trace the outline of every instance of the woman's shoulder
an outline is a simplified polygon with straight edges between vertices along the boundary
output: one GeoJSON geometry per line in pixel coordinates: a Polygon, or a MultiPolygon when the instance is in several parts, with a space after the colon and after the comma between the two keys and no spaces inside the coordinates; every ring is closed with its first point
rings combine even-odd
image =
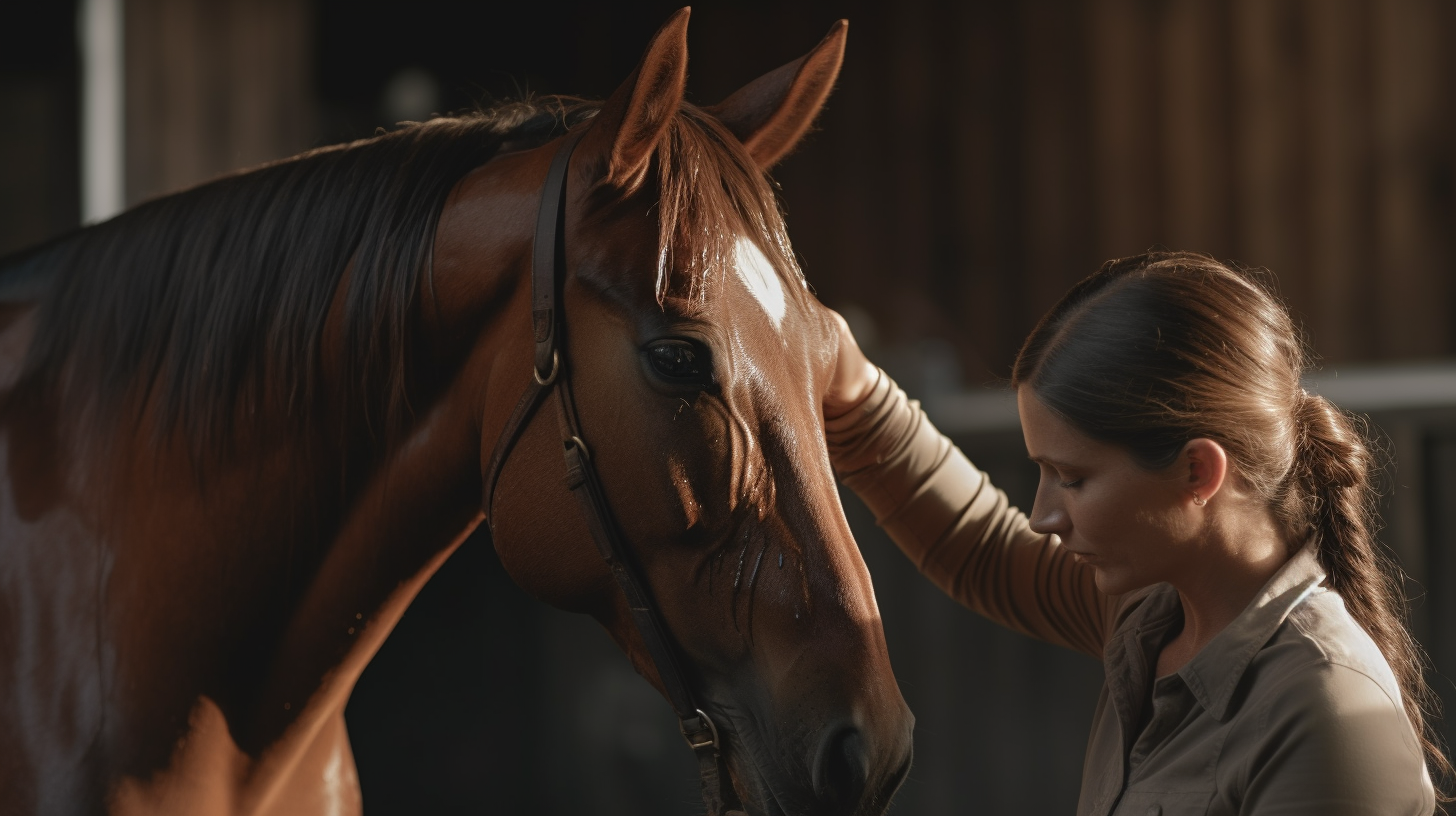
{"type": "MultiPolygon", "coordinates": [[[[1422,750],[1403,708],[1398,683],[1376,645],[1349,615],[1337,593],[1320,589],[1295,609],[1256,655],[1240,685],[1242,699],[1231,709],[1232,719],[1223,752],[1222,773],[1238,780],[1237,789],[1256,792],[1271,802],[1307,797],[1310,790],[1321,790],[1329,802],[1376,804],[1389,813],[1430,813],[1434,800],[1422,750]]],[[[1328,812],[1367,812],[1355,806],[1328,812]]]]}
{"type": "Polygon", "coordinates": [[[1397,679],[1376,643],[1348,612],[1339,593],[1321,587],[1291,612],[1285,622],[1255,660],[1275,686],[1289,686],[1308,692],[1332,682],[1361,685],[1353,678],[1362,676],[1381,691],[1397,709],[1403,709],[1397,679]]]}
{"type": "Polygon", "coordinates": [[[1254,658],[1242,684],[1245,698],[1240,708],[1247,724],[1261,731],[1273,729],[1288,736],[1330,728],[1345,730],[1358,723],[1362,726],[1353,730],[1389,732],[1390,739],[1420,753],[1405,712],[1397,679],[1376,644],[1349,614],[1338,594],[1322,587],[1294,609],[1254,658]]]}

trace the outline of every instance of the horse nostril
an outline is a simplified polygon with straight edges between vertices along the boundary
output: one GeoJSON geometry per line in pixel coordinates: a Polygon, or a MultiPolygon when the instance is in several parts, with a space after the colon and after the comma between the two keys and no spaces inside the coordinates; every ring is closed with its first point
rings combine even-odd
{"type": "Polygon", "coordinates": [[[864,795],[866,784],[868,760],[863,737],[858,728],[846,727],[832,731],[820,746],[813,774],[815,793],[826,814],[851,814],[856,812],[864,795]]]}

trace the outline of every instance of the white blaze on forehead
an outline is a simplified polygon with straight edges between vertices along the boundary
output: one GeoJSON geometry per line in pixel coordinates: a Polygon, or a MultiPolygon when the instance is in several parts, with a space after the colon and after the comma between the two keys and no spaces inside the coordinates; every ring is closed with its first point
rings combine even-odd
{"type": "Polygon", "coordinates": [[[785,294],[778,274],[770,261],[754,241],[746,237],[738,237],[735,248],[735,257],[737,273],[772,321],[775,328],[779,328],[786,311],[785,294]]]}

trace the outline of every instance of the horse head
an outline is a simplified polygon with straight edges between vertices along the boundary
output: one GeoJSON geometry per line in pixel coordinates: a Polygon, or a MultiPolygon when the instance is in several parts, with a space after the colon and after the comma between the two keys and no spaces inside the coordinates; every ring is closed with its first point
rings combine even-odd
{"type": "Polygon", "coordinates": [[[909,768],[912,719],[893,678],[869,576],[845,519],[825,449],[821,401],[837,356],[832,315],[816,301],[797,266],[765,171],[798,142],[829,92],[842,57],[846,26],[841,21],[810,54],[753,82],[711,109],[684,103],[687,9],[657,32],[636,70],[593,115],[580,115],[570,138],[579,141],[565,171],[559,375],[570,384],[570,404],[546,396],[511,430],[518,393],[552,374],[535,366],[529,290],[520,271],[533,256],[534,202],[563,139],[506,153],[468,176],[453,190],[437,231],[432,285],[433,336],[477,338],[465,369],[480,385],[483,505],[499,556],[514,580],[537,598],[599,619],[641,674],[667,694],[666,682],[570,488],[562,448],[567,413],[599,478],[605,504],[682,665],[684,681],[717,730],[732,789],[725,794],[751,813],[880,814],[909,768]],[[494,457],[502,434],[518,434],[494,457]],[[486,313],[502,315],[481,330],[486,313]]]}

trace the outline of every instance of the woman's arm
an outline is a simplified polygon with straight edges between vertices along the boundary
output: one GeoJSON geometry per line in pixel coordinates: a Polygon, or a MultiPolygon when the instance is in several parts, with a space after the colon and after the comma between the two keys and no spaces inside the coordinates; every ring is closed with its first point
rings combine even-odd
{"type": "Polygon", "coordinates": [[[1116,602],[1096,589],[1091,571],[1074,560],[1054,538],[1032,532],[1025,516],[930,423],[921,409],[865,358],[841,323],[840,363],[835,382],[825,400],[827,438],[831,459],[842,480],[866,502],[883,528],[926,576],[959,602],[1009,628],[1101,658],[1116,602]]]}

